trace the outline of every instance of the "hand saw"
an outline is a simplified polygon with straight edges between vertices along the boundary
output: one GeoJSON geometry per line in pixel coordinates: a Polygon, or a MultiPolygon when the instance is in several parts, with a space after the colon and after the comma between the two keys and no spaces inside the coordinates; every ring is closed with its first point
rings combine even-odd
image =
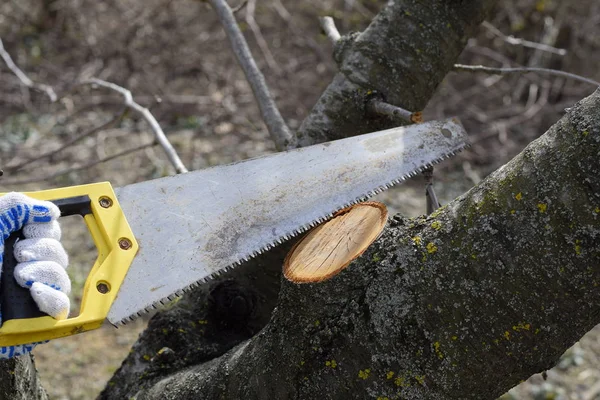
{"type": "Polygon", "coordinates": [[[98,250],[98,258],[89,273],[84,288],[79,316],[58,321],[38,311],[27,289],[20,287],[13,278],[14,260],[11,247],[19,236],[15,233],[6,241],[0,299],[3,323],[0,329],[0,346],[38,342],[99,328],[106,318],[114,325],[122,324],[162,304],[330,218],[336,211],[366,199],[455,154],[467,146],[466,133],[458,120],[451,119],[396,128],[269,155],[236,163],[129,185],[114,189],[107,182],[25,193],[35,198],[54,201],[65,215],[81,214],[98,250]]]}

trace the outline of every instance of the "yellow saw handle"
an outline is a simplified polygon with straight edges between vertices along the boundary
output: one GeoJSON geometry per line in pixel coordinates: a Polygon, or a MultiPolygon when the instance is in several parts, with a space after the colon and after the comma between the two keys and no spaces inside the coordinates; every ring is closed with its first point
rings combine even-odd
{"type": "MultiPolygon", "coordinates": [[[[98,256],[85,282],[79,316],[58,321],[49,316],[40,316],[39,310],[31,310],[31,301],[28,289],[13,288],[7,297],[0,293],[3,320],[0,329],[0,346],[7,346],[39,342],[80,333],[100,327],[105,319],[139,247],[109,182],[99,183],[24,193],[33,198],[52,201],[59,206],[63,215],[81,214],[97,248],[98,256]],[[17,292],[21,290],[26,291],[27,298],[19,299],[19,294],[12,295],[13,291],[17,292]]],[[[12,272],[14,265],[2,270],[2,288],[17,285],[12,272]]],[[[12,250],[12,242],[17,239],[18,233],[14,233],[9,240],[8,248],[12,250]]]]}

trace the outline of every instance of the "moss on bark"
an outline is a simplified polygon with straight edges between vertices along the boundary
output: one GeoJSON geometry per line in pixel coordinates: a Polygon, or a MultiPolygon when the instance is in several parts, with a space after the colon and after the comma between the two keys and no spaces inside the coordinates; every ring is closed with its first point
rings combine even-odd
{"type": "Polygon", "coordinates": [[[532,374],[550,368],[565,350],[598,322],[600,315],[600,161],[600,91],[575,106],[542,137],[529,145],[522,153],[475,188],[431,216],[408,220],[397,215],[380,238],[365,254],[334,278],[319,284],[296,285],[284,280],[271,321],[258,333],[221,356],[138,386],[137,399],[174,399],[185,398],[226,399],[318,398],[337,399],[493,399],[532,374]]]}

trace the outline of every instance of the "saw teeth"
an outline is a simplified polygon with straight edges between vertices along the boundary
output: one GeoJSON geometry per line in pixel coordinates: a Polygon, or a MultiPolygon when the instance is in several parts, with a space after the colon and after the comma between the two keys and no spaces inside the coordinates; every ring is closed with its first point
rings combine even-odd
{"type": "Polygon", "coordinates": [[[338,211],[360,202],[364,202],[371,197],[399,184],[408,179],[415,176],[436,164],[451,157],[465,149],[471,147],[470,143],[465,143],[456,150],[450,152],[432,161],[425,166],[421,166],[410,172],[400,177],[367,192],[364,196],[358,197],[353,201],[349,203],[345,203],[340,207],[322,217],[318,218],[307,224],[303,225],[289,233],[284,234],[278,239],[253,252],[253,253],[239,260],[232,262],[232,264],[201,279],[189,285],[173,294],[152,303],[141,311],[139,311],[113,324],[117,327],[123,325],[152,310],[164,305],[194,288],[218,278],[224,273],[232,270],[236,267],[265,252],[288,240],[297,236],[333,217],[338,211]]]}

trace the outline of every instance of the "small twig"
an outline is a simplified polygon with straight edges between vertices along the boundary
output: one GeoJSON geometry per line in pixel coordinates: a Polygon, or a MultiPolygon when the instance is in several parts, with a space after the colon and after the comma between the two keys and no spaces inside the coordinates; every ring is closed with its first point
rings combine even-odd
{"type": "Polygon", "coordinates": [[[281,115],[268,89],[263,75],[258,68],[245,39],[241,32],[230,7],[224,0],[210,0],[227,35],[234,53],[252,89],[260,109],[263,119],[278,150],[282,150],[295,147],[296,141],[296,137],[290,132],[281,115]]]}
{"type": "Polygon", "coordinates": [[[433,186],[433,174],[434,168],[429,166],[423,173],[425,178],[426,186],[426,193],[427,215],[432,214],[436,210],[440,208],[440,204],[434,189],[433,186]]]}
{"type": "Polygon", "coordinates": [[[524,39],[516,38],[512,35],[508,36],[503,33],[489,22],[485,21],[481,24],[489,31],[502,39],[507,43],[513,45],[517,45],[551,53],[563,56],[567,54],[567,50],[536,42],[530,41],[524,39]]]}
{"type": "Polygon", "coordinates": [[[40,91],[46,94],[49,98],[51,102],[55,102],[58,98],[53,88],[47,85],[34,82],[15,64],[12,58],[9,53],[5,50],[1,37],[0,39],[0,56],[4,61],[7,66],[21,82],[26,87],[40,91]]]}
{"type": "Polygon", "coordinates": [[[274,0],[273,5],[273,6],[279,15],[284,21],[289,22],[291,21],[292,17],[292,16],[282,3],[281,0],[274,0]]]}
{"type": "Polygon", "coordinates": [[[246,10],[246,21],[251,29],[260,48],[270,68],[276,72],[277,74],[281,73],[281,68],[275,60],[273,55],[266,41],[263,36],[261,31],[254,17],[256,4],[256,0],[248,0],[246,10]]]}
{"type": "Polygon", "coordinates": [[[240,11],[248,4],[248,0],[243,0],[239,5],[232,9],[232,11],[234,14],[240,11]]]}
{"type": "Polygon", "coordinates": [[[319,18],[320,24],[324,32],[332,43],[335,44],[339,39],[340,41],[341,36],[338,30],[332,17],[327,16],[319,18]]]}
{"type": "Polygon", "coordinates": [[[98,126],[96,126],[76,136],[58,148],[35,156],[35,158],[27,159],[16,165],[6,167],[8,172],[13,173],[32,163],[39,161],[46,158],[49,158],[87,137],[104,130],[123,118],[127,111],[123,111],[120,115],[115,116],[108,121],[98,126]]]}
{"type": "Polygon", "coordinates": [[[51,180],[63,175],[70,174],[68,173],[76,172],[90,168],[102,163],[107,162],[112,160],[144,149],[159,144],[157,140],[152,141],[154,142],[144,144],[134,148],[126,150],[100,160],[93,161],[83,165],[59,171],[45,176],[30,178],[28,179],[2,180],[2,185],[18,185],[51,180]]]}
{"type": "Polygon", "coordinates": [[[179,157],[176,151],[172,146],[158,122],[149,110],[134,101],[131,91],[113,83],[95,78],[82,82],[106,88],[118,92],[123,96],[126,106],[137,112],[147,121],[155,135],[157,141],[162,147],[171,163],[174,167],[177,173],[184,173],[188,171],[179,157]]]}
{"type": "Polygon", "coordinates": [[[400,119],[406,122],[415,123],[419,123],[423,122],[422,116],[422,112],[412,112],[385,102],[378,98],[374,98],[369,100],[367,104],[367,111],[375,114],[380,115],[387,116],[394,119],[400,119]]]}
{"type": "Polygon", "coordinates": [[[509,74],[519,74],[532,73],[530,72],[559,76],[587,83],[596,86],[600,86],[600,82],[575,74],[563,71],[545,68],[529,67],[501,68],[497,68],[478,65],[471,65],[455,64],[453,68],[454,71],[479,72],[482,72],[490,74],[498,74],[502,75],[509,74]]]}

